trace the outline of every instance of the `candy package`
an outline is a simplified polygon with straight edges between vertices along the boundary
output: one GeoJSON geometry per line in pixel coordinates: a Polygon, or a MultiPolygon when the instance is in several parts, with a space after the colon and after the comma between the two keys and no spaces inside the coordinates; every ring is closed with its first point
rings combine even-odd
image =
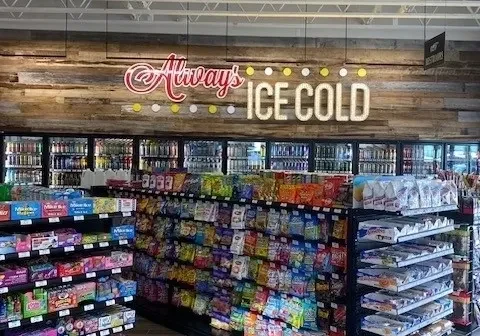
{"type": "Polygon", "coordinates": [[[290,216],[290,235],[295,236],[304,236],[305,227],[305,223],[303,214],[297,211],[292,211],[291,215],[290,216]]]}

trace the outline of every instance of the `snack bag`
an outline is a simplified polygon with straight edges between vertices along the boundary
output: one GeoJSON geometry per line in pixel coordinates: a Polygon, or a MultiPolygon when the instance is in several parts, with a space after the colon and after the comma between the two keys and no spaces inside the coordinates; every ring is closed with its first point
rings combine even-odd
{"type": "Polygon", "coordinates": [[[315,206],[320,207],[324,206],[324,200],[325,196],[324,189],[324,184],[322,181],[321,183],[315,184],[314,183],[313,190],[312,205],[315,206]]]}
{"type": "Polygon", "coordinates": [[[278,201],[282,203],[291,203],[291,204],[295,203],[297,195],[297,186],[289,184],[283,184],[279,186],[278,191],[278,201]]]}
{"type": "Polygon", "coordinates": [[[334,215],[333,217],[332,215],[332,220],[334,220],[332,236],[337,239],[346,240],[347,236],[347,218],[338,218],[340,217],[334,215]]]}
{"type": "Polygon", "coordinates": [[[257,233],[252,231],[246,231],[244,247],[244,249],[243,253],[248,256],[253,256],[255,255],[255,251],[257,240],[257,233]]]}
{"type": "Polygon", "coordinates": [[[258,231],[265,232],[267,227],[267,218],[268,214],[267,209],[265,209],[261,207],[257,207],[257,211],[256,218],[255,227],[258,231]]]}
{"type": "Polygon", "coordinates": [[[231,228],[234,229],[245,229],[246,223],[246,210],[245,206],[241,206],[241,205],[236,204],[233,206],[233,210],[231,216],[231,228]]]}
{"type": "Polygon", "coordinates": [[[280,212],[274,209],[270,209],[268,213],[266,231],[266,233],[273,235],[278,235],[280,232],[280,212]]]}
{"type": "Polygon", "coordinates": [[[246,205],[246,228],[253,229],[255,229],[255,227],[257,211],[256,207],[251,205],[246,205]]]}
{"type": "Polygon", "coordinates": [[[304,215],[305,219],[305,225],[304,236],[305,240],[318,240],[321,238],[320,233],[320,229],[319,220],[318,216],[317,216],[313,214],[307,213],[304,215]]]}
{"type": "Polygon", "coordinates": [[[301,213],[297,211],[292,211],[292,212],[290,216],[290,235],[295,236],[304,236],[305,225],[303,213],[301,213]]]}
{"type": "Polygon", "coordinates": [[[302,185],[298,186],[297,191],[296,203],[299,204],[309,205],[313,203],[315,192],[316,187],[312,184],[300,184],[302,185]]]}
{"type": "Polygon", "coordinates": [[[255,256],[266,259],[268,256],[269,238],[260,233],[257,233],[257,239],[255,251],[255,256]]]}

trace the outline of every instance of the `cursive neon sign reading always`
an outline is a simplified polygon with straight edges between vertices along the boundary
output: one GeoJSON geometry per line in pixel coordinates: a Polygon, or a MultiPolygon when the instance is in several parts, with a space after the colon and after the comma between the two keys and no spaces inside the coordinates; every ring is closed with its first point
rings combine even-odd
{"type": "Polygon", "coordinates": [[[177,92],[177,88],[194,88],[201,85],[206,88],[217,89],[216,96],[220,99],[225,98],[231,89],[235,89],[241,87],[246,80],[239,75],[239,65],[234,65],[228,69],[222,69],[206,68],[202,66],[194,68],[187,68],[187,61],[185,57],[179,56],[172,52],[167,58],[161,68],[156,69],[151,65],[147,63],[138,63],[131,66],[125,73],[124,78],[124,82],[127,88],[132,92],[138,94],[147,94],[152,92],[163,84],[166,94],[171,101],[179,103],[185,100],[187,96],[185,93],[177,92]]]}

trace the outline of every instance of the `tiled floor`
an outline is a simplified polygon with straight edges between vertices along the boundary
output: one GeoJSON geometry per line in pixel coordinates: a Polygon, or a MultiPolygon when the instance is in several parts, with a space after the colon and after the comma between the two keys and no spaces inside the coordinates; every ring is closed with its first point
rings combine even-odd
{"type": "Polygon", "coordinates": [[[140,336],[144,335],[153,336],[182,336],[182,334],[177,333],[169,329],[167,329],[155,323],[141,317],[138,317],[134,328],[125,335],[132,336],[140,336]]]}

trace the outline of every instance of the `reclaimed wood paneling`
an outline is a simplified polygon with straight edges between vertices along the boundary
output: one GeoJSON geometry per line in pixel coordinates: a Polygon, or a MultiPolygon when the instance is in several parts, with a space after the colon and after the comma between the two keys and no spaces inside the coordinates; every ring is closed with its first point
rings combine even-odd
{"type": "MultiPolygon", "coordinates": [[[[365,122],[320,122],[316,120],[301,122],[294,118],[293,89],[284,94],[290,100],[284,111],[290,118],[286,121],[246,120],[246,85],[232,92],[223,100],[217,99],[212,91],[202,87],[181,90],[189,96],[176,115],[170,111],[170,103],[161,88],[146,96],[133,95],[123,85],[123,74],[127,67],[138,61],[132,58],[155,58],[149,62],[158,67],[164,62],[160,60],[173,51],[186,52],[185,40],[169,36],[162,39],[157,36],[154,43],[146,43],[147,37],[130,35],[118,36],[107,44],[101,37],[82,34],[68,37],[65,57],[20,57],[21,50],[30,48],[30,56],[61,50],[63,41],[56,39],[48,40],[49,34],[32,32],[28,37],[33,41],[2,40],[0,35],[0,54],[9,56],[0,56],[0,131],[73,133],[134,134],[154,135],[171,134],[180,135],[289,138],[424,139],[480,140],[480,43],[468,42],[448,42],[446,67],[423,71],[423,41],[363,40],[349,40],[346,60],[343,40],[327,39],[308,39],[305,61],[301,42],[278,39],[230,38],[228,47],[210,45],[215,41],[204,38],[193,39],[199,43],[188,47],[189,66],[229,67],[239,63],[242,74],[248,65],[256,69],[255,75],[247,78],[255,83],[288,81],[291,89],[304,82],[316,85],[322,82],[344,84],[343,102],[346,109],[349,103],[348,87],[353,82],[365,82],[371,89],[371,114],[365,122]],[[359,67],[367,68],[367,77],[360,79],[355,75],[359,67]],[[328,67],[332,73],[326,78],[320,77],[320,67],[328,67]],[[285,66],[292,67],[293,75],[287,78],[281,72],[285,66]],[[218,113],[210,115],[207,111],[210,104],[218,106],[218,113]],[[235,115],[226,114],[226,107],[231,104],[236,106],[235,115]],[[337,73],[342,66],[350,72],[344,79],[337,73]],[[310,76],[303,77],[300,70],[307,66],[312,72],[310,76]],[[142,110],[136,114],[132,108],[134,103],[142,103],[142,110]],[[189,113],[189,104],[198,104],[198,113],[189,113]],[[275,71],[271,77],[262,72],[268,65],[275,71]],[[152,111],[151,104],[159,104],[162,108],[157,112],[152,111]]],[[[312,100],[305,99],[305,106],[312,106],[312,100]]]]}

